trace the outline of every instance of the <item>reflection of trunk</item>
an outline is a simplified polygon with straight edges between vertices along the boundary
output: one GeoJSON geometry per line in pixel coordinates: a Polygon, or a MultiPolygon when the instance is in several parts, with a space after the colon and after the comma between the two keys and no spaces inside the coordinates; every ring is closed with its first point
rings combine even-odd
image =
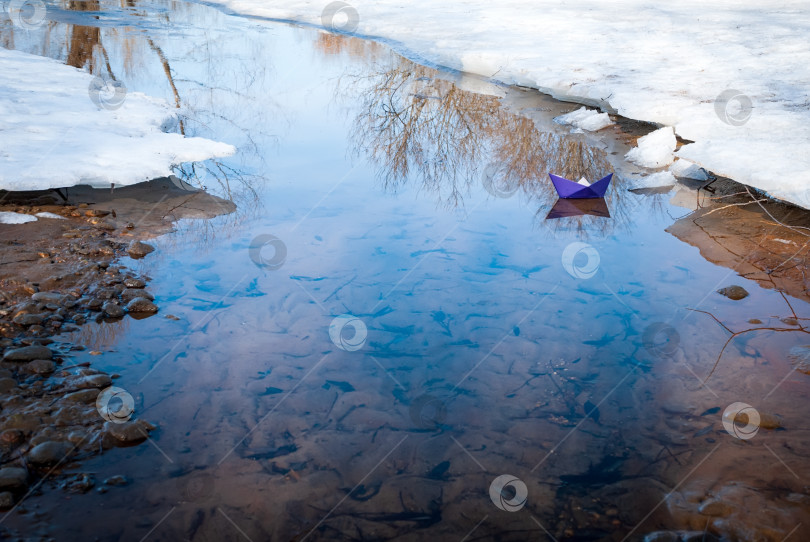
{"type": "MultiPolygon", "coordinates": [[[[69,49],[66,64],[79,68],[83,68],[89,63],[91,63],[91,73],[93,52],[96,46],[100,44],[100,29],[97,27],[81,26],[72,26],[69,49]]],[[[84,1],[70,1],[68,4],[68,9],[74,11],[98,11],[100,7],[98,0],[88,0],[84,1]]]]}
{"type": "MultiPolygon", "coordinates": [[[[175,104],[178,109],[181,107],[181,100],[176,86],[174,82],[169,63],[161,48],[155,44],[151,38],[147,38],[147,41],[152,49],[154,50],[160,59],[162,65],[175,99],[175,104]]],[[[180,134],[185,135],[183,120],[181,118],[179,122],[180,134]]]]}

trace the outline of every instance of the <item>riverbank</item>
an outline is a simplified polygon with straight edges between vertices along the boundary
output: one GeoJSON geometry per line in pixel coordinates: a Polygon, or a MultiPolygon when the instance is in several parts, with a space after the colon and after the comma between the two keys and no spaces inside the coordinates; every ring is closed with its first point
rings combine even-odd
{"type": "Polygon", "coordinates": [[[4,193],[0,215],[17,224],[0,224],[0,314],[0,477],[0,509],[17,508],[45,482],[69,493],[101,492],[126,483],[126,475],[114,476],[102,481],[81,470],[81,462],[113,446],[130,446],[144,441],[155,426],[137,417],[138,404],[118,418],[106,410],[105,395],[115,395],[114,380],[120,376],[95,369],[90,362],[73,363],[72,359],[86,348],[81,342],[82,328],[90,322],[116,322],[126,318],[142,319],[148,317],[177,318],[161,312],[148,288],[149,277],[138,274],[123,262],[148,257],[155,247],[143,241],[170,231],[176,221],[185,218],[207,218],[234,211],[233,203],[193,189],[177,180],[161,179],[114,192],[80,187],[68,191],[68,202],[54,192],[4,193]]]}

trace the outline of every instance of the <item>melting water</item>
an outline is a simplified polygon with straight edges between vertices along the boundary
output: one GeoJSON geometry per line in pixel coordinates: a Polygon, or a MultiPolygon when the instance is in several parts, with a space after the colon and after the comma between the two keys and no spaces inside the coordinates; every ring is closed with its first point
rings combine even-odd
{"type": "MultiPolygon", "coordinates": [[[[736,339],[719,356],[729,335],[707,313],[737,331],[750,319],[790,316],[784,297],[703,260],[696,249],[667,234],[664,229],[689,211],[668,203],[668,196],[628,192],[622,186],[637,172],[621,159],[633,134],[617,127],[595,135],[574,134],[551,119],[572,108],[536,94],[414,64],[377,44],[300,28],[232,17],[205,6],[172,2],[112,4],[85,2],[51,8],[46,25],[23,32],[2,21],[3,45],[50,56],[97,73],[111,72],[133,92],[144,92],[180,104],[185,112],[175,129],[232,143],[241,149],[232,159],[182,166],[179,177],[237,201],[238,212],[209,221],[184,221],[147,260],[127,263],[149,274],[160,312],[155,318],[87,326],[73,339],[105,355],[77,359],[122,376],[116,383],[135,396],[137,416],[160,426],[146,444],[105,453],[76,467],[101,479],[122,473],[134,481],[126,487],[71,498],[48,486],[3,522],[16,530],[85,539],[164,540],[439,539],[637,539],[657,529],[705,529],[710,520],[766,527],[781,537],[806,518],[807,425],[795,406],[808,395],[806,375],[793,372],[786,353],[803,342],[801,333],[756,332],[736,339]],[[609,171],[618,172],[605,204],[556,204],[547,172],[596,180],[609,171]],[[782,421],[747,441],[730,435],[720,421],[724,408],[738,400],[782,421]],[[736,303],[713,292],[736,282],[752,293],[736,303]],[[716,514],[697,511],[714,498],[732,510],[716,514]]],[[[807,305],[792,301],[799,317],[808,315],[807,305]]]]}

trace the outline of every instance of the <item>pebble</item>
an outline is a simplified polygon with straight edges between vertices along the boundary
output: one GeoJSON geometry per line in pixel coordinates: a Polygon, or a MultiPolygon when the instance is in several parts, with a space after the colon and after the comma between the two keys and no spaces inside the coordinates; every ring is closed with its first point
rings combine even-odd
{"type": "Polygon", "coordinates": [[[6,509],[11,508],[14,504],[14,498],[12,493],[8,492],[2,492],[0,495],[0,509],[6,509]]]}
{"type": "Polygon", "coordinates": [[[104,480],[104,485],[115,486],[125,486],[129,484],[130,480],[126,476],[122,475],[114,475],[104,480]]]}
{"type": "Polygon", "coordinates": [[[103,312],[109,317],[114,318],[122,317],[125,313],[123,308],[117,304],[107,301],[109,302],[104,303],[102,307],[103,312]]]}
{"type": "Polygon", "coordinates": [[[8,361],[25,362],[40,359],[48,360],[52,359],[53,355],[52,351],[47,347],[39,345],[32,345],[12,350],[6,351],[3,357],[3,361],[8,361]]]}
{"type": "Polygon", "coordinates": [[[71,450],[72,447],[66,442],[52,441],[46,441],[34,447],[28,454],[28,462],[39,465],[48,465],[57,463],[63,460],[71,450]]]}
{"type": "Polygon", "coordinates": [[[26,469],[18,467],[6,467],[4,468],[0,468],[0,489],[4,490],[9,489],[18,489],[25,488],[27,485],[28,473],[26,469]]]}
{"type": "Polygon", "coordinates": [[[21,370],[29,374],[43,375],[52,373],[56,369],[54,362],[50,360],[33,360],[22,366],[21,370]]]}
{"type": "Polygon", "coordinates": [[[144,440],[148,437],[148,432],[154,429],[154,426],[142,420],[135,420],[119,423],[105,422],[103,428],[104,433],[110,436],[119,443],[124,444],[132,444],[140,442],[144,440]]]}
{"type": "Polygon", "coordinates": [[[13,319],[13,323],[24,326],[39,325],[44,321],[44,316],[37,314],[26,313],[22,314],[17,314],[13,319]]]}
{"type": "Polygon", "coordinates": [[[139,297],[144,298],[150,301],[154,301],[154,296],[150,293],[143,289],[139,289],[127,288],[121,292],[121,297],[124,302],[128,302],[134,299],[139,297]]]}
{"type": "Polygon", "coordinates": [[[144,313],[154,313],[158,311],[158,307],[148,299],[140,297],[136,297],[129,302],[126,306],[126,310],[131,313],[143,312],[144,313]]]}
{"type": "Polygon", "coordinates": [[[133,288],[137,289],[144,288],[146,284],[143,280],[138,279],[134,278],[126,278],[124,281],[124,285],[128,288],[133,288]]]}
{"type": "Polygon", "coordinates": [[[130,256],[135,259],[141,258],[154,251],[155,249],[154,247],[148,244],[136,240],[131,243],[128,248],[127,251],[130,256]]]}
{"type": "Polygon", "coordinates": [[[91,388],[89,389],[85,389],[70,393],[66,394],[62,399],[68,401],[88,404],[94,402],[100,393],[99,389],[95,388],[91,388]]]}
{"type": "Polygon", "coordinates": [[[737,285],[733,285],[721,289],[716,292],[730,299],[735,300],[741,300],[750,295],[743,287],[737,285]]]}
{"type": "Polygon", "coordinates": [[[82,389],[95,388],[105,388],[111,385],[112,381],[109,375],[105,374],[96,374],[92,375],[88,375],[76,380],[74,384],[76,388],[82,389]]]}
{"type": "Polygon", "coordinates": [[[16,387],[17,387],[17,381],[11,378],[0,378],[0,393],[6,392],[16,387]]]}
{"type": "Polygon", "coordinates": [[[34,301],[47,303],[58,304],[62,302],[64,295],[60,293],[56,292],[37,292],[32,295],[32,300],[34,301]]]}

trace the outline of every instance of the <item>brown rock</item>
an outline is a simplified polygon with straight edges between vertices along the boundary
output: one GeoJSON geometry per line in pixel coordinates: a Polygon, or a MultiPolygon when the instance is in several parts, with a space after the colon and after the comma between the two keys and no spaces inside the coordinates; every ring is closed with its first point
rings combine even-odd
{"type": "Polygon", "coordinates": [[[33,464],[40,465],[50,465],[58,463],[67,457],[67,455],[71,452],[72,448],[68,443],[59,441],[46,441],[34,447],[28,454],[28,461],[33,464]]]}
{"type": "Polygon", "coordinates": [[[126,306],[127,311],[131,313],[154,313],[158,311],[158,307],[148,299],[141,297],[136,297],[129,302],[126,306]]]}
{"type": "Polygon", "coordinates": [[[48,360],[52,359],[53,355],[52,351],[47,347],[39,345],[33,345],[6,351],[3,357],[3,361],[25,362],[40,359],[48,360]]]}
{"type": "Polygon", "coordinates": [[[155,250],[154,246],[136,240],[131,243],[128,248],[127,251],[130,256],[135,259],[141,258],[147,255],[155,250]]]}
{"type": "Polygon", "coordinates": [[[748,297],[749,293],[742,287],[737,285],[733,285],[728,287],[726,287],[716,291],[726,297],[733,300],[740,300],[748,297]]]}

